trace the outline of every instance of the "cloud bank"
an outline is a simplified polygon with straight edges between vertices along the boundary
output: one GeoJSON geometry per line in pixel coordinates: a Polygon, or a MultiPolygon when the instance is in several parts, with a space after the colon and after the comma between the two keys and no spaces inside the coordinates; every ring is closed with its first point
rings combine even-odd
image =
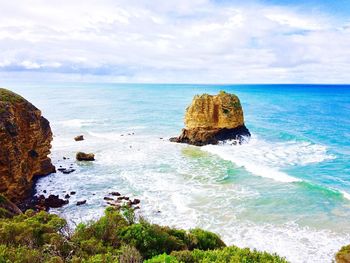
{"type": "Polygon", "coordinates": [[[261,2],[240,3],[236,2],[215,2],[207,0],[180,0],[174,1],[150,0],[121,0],[117,1],[107,0],[91,1],[93,0],[59,1],[32,0],[24,1],[16,0],[8,1],[0,0],[0,78],[27,78],[99,81],[134,82],[229,83],[350,83],[350,23],[344,17],[340,19],[329,13],[301,7],[265,4],[261,2]]]}

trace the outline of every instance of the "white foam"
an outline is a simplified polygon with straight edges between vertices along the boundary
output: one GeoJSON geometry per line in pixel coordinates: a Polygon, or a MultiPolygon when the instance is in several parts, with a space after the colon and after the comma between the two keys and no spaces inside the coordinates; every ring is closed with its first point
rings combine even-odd
{"type": "Polygon", "coordinates": [[[301,179],[291,176],[281,170],[292,165],[305,165],[311,163],[317,163],[329,159],[333,159],[334,156],[327,154],[327,149],[325,146],[313,144],[306,142],[294,142],[296,141],[270,143],[253,136],[249,142],[241,145],[208,145],[201,148],[202,149],[217,155],[226,160],[231,161],[237,165],[243,167],[252,174],[282,182],[295,182],[302,181],[301,179]]]}
{"type": "Polygon", "coordinates": [[[111,132],[101,133],[92,132],[88,132],[89,134],[90,135],[97,138],[105,139],[113,141],[124,141],[123,135],[122,133],[111,132]]]}
{"type": "Polygon", "coordinates": [[[80,128],[87,125],[94,123],[94,120],[88,119],[73,119],[69,120],[61,121],[59,123],[66,127],[73,127],[80,128]]]}
{"type": "Polygon", "coordinates": [[[350,200],[350,194],[347,192],[342,190],[338,191],[342,194],[345,199],[350,200]]]}

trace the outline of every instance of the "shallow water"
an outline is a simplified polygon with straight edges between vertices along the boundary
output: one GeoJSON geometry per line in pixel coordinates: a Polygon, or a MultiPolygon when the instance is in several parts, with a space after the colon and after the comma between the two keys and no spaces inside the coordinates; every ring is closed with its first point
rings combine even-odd
{"type": "Polygon", "coordinates": [[[67,167],[72,164],[77,171],[66,175],[59,173],[45,177],[38,182],[37,189],[40,194],[43,190],[63,196],[65,192],[76,191],[69,205],[53,211],[61,214],[71,222],[84,221],[101,216],[106,205],[103,197],[113,190],[141,199],[141,213],[152,222],[186,228],[198,226],[219,233],[227,243],[275,252],[286,257],[292,262],[330,262],[334,254],[342,245],[350,243],[350,147],[350,86],[257,85],[245,86],[83,84],[60,83],[56,84],[34,84],[23,87],[18,84],[9,84],[8,87],[20,93],[42,110],[45,117],[49,118],[55,136],[53,141],[52,158],[55,165],[67,167]],[[178,135],[183,125],[184,110],[195,94],[204,92],[214,94],[220,90],[236,93],[240,97],[245,114],[245,121],[253,136],[248,144],[238,146],[224,145],[197,147],[167,142],[169,137],[178,135]],[[96,162],[83,164],[73,161],[76,151],[95,152],[96,162]],[[84,134],[85,140],[77,143],[72,139],[79,134],[84,134]],[[77,207],[74,202],[87,198],[87,205],[77,207]],[[62,156],[71,158],[63,161],[62,156]]]}

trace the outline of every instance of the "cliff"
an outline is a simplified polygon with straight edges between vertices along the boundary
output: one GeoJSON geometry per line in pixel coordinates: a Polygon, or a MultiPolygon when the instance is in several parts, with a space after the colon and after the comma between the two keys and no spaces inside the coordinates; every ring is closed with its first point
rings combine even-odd
{"type": "Polygon", "coordinates": [[[53,166],[49,157],[52,138],[52,132],[48,120],[41,116],[41,111],[22,97],[8,90],[0,88],[0,192],[12,201],[16,203],[30,196],[32,190],[34,177],[46,175],[55,171],[55,167],[53,166]]]}
{"type": "Polygon", "coordinates": [[[218,95],[207,95],[209,94],[198,95],[194,97],[190,106],[186,109],[185,118],[185,127],[179,137],[171,138],[171,141],[191,144],[199,146],[209,144],[216,144],[220,141],[230,140],[234,140],[240,143],[244,140],[244,137],[249,137],[251,132],[245,127],[242,107],[239,98],[235,95],[221,91],[218,95]]]}

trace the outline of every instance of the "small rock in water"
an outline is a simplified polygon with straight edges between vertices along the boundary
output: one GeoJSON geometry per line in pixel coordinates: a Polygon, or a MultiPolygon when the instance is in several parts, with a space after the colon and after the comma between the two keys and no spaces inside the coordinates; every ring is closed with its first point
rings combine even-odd
{"type": "Polygon", "coordinates": [[[58,208],[69,203],[69,201],[67,200],[60,199],[58,195],[50,195],[49,197],[45,199],[45,206],[47,207],[54,208],[58,208]]]}
{"type": "Polygon", "coordinates": [[[76,159],[79,161],[93,161],[95,160],[94,155],[95,154],[91,153],[78,152],[76,155],[76,159]]]}
{"type": "Polygon", "coordinates": [[[64,174],[69,174],[75,171],[75,169],[66,169],[61,172],[64,174]]]}
{"type": "Polygon", "coordinates": [[[135,199],[132,201],[132,205],[135,205],[140,203],[141,201],[139,199],[135,199]]]}
{"type": "Polygon", "coordinates": [[[75,191],[71,191],[70,194],[71,195],[75,195],[77,193],[75,191]]]}
{"type": "Polygon", "coordinates": [[[110,201],[115,199],[108,197],[104,197],[104,200],[110,201]]]}
{"type": "Polygon", "coordinates": [[[67,193],[65,196],[65,199],[69,199],[70,197],[69,193],[68,195],[67,193]]]}
{"type": "Polygon", "coordinates": [[[111,192],[110,195],[115,196],[120,196],[122,195],[118,192],[111,192]]]}
{"type": "Polygon", "coordinates": [[[84,136],[83,135],[79,135],[75,137],[74,140],[76,141],[80,141],[84,140],[84,136]]]}
{"type": "Polygon", "coordinates": [[[64,174],[69,174],[75,171],[75,169],[71,169],[70,167],[70,169],[64,168],[58,168],[57,170],[63,173],[64,174]]]}
{"type": "Polygon", "coordinates": [[[43,193],[47,193],[47,190],[43,190],[43,193]]]}
{"type": "Polygon", "coordinates": [[[64,157],[62,158],[65,160],[68,158],[64,157]]]}
{"type": "Polygon", "coordinates": [[[81,200],[83,201],[79,201],[75,204],[78,206],[85,204],[86,204],[87,201],[85,200],[81,200]]]}

